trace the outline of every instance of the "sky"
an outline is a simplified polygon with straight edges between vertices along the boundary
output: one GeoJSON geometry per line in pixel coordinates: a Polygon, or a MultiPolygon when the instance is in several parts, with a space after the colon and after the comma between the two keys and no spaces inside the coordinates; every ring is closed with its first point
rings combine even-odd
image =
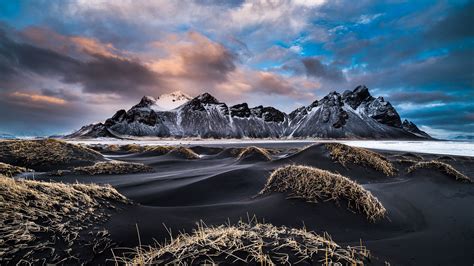
{"type": "Polygon", "coordinates": [[[223,1],[200,0],[166,1],[117,0],[111,1],[74,0],[60,1],[38,0],[0,0],[0,132],[22,136],[45,135],[68,133],[86,124],[102,121],[110,117],[119,109],[128,109],[146,95],[156,96],[179,90],[194,97],[206,91],[228,104],[270,105],[287,112],[308,104],[332,91],[342,92],[362,84],[366,85],[373,96],[382,96],[396,107],[402,118],[410,120],[435,137],[447,138],[474,135],[474,1],[363,1],[286,0],[250,1],[235,0],[223,1]]]}

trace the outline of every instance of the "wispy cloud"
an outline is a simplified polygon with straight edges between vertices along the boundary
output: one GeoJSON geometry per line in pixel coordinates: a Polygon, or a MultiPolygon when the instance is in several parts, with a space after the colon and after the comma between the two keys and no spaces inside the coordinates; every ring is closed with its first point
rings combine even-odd
{"type": "Polygon", "coordinates": [[[378,18],[384,15],[382,14],[384,13],[376,13],[378,14],[365,15],[361,15],[357,21],[358,24],[368,24],[372,22],[378,18]]]}
{"type": "Polygon", "coordinates": [[[21,102],[27,104],[27,105],[32,103],[37,104],[45,104],[62,105],[66,104],[66,100],[56,97],[32,93],[15,92],[8,95],[13,99],[11,100],[16,100],[21,102]]]}

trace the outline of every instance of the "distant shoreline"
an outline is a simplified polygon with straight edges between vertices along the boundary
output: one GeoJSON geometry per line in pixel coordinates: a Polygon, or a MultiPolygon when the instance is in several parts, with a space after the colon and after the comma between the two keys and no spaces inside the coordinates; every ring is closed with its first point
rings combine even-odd
{"type": "Polygon", "coordinates": [[[143,145],[193,145],[216,146],[241,145],[250,144],[270,147],[276,144],[288,144],[304,146],[315,143],[326,142],[340,142],[351,146],[390,151],[398,151],[413,152],[431,154],[453,155],[474,157],[474,142],[465,141],[435,140],[360,140],[334,139],[244,139],[164,139],[150,138],[128,139],[96,138],[98,139],[69,139],[65,141],[72,143],[95,144],[126,144],[135,143],[143,145]]]}

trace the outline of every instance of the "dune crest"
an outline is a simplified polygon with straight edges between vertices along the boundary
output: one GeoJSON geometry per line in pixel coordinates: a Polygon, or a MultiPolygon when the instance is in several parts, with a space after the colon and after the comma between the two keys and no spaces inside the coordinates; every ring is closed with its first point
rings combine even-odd
{"type": "Polygon", "coordinates": [[[303,199],[309,202],[327,201],[329,200],[338,202],[342,200],[347,201],[347,207],[352,210],[357,211],[365,215],[367,219],[374,222],[385,217],[386,210],[380,201],[360,185],[344,176],[320,169],[305,166],[289,165],[274,170],[268,179],[264,187],[258,194],[263,195],[275,192],[288,192],[290,197],[303,199]]]}
{"type": "Polygon", "coordinates": [[[387,176],[394,176],[397,170],[389,160],[385,157],[375,152],[366,149],[354,147],[338,143],[326,143],[325,146],[329,151],[332,159],[337,162],[344,166],[348,163],[352,163],[361,165],[368,166],[378,171],[383,172],[387,176]]]}
{"type": "Polygon", "coordinates": [[[433,161],[428,161],[418,162],[408,168],[406,172],[411,173],[417,170],[422,169],[433,169],[438,170],[443,173],[450,177],[454,178],[457,181],[471,183],[473,182],[469,177],[463,174],[450,165],[446,163],[438,161],[432,160],[433,161]]]}

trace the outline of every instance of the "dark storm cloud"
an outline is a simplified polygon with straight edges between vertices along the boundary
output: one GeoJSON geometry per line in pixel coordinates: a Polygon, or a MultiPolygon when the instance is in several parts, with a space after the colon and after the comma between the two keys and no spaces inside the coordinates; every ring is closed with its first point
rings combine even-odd
{"type": "Polygon", "coordinates": [[[186,73],[182,76],[187,76],[198,80],[207,81],[222,81],[227,79],[227,74],[235,70],[236,68],[234,61],[236,59],[234,55],[224,48],[222,46],[220,51],[216,53],[213,51],[214,47],[207,48],[205,47],[191,47],[193,48],[180,51],[179,55],[182,59],[186,73]]]}
{"type": "Polygon", "coordinates": [[[262,72],[257,75],[255,87],[258,87],[260,90],[269,94],[273,94],[290,95],[296,90],[290,83],[278,76],[267,72],[262,72]]]}
{"type": "Polygon", "coordinates": [[[325,81],[332,84],[337,83],[345,83],[346,79],[341,69],[334,65],[325,64],[317,58],[313,57],[301,58],[291,55],[292,59],[289,60],[279,67],[275,68],[276,71],[281,70],[290,72],[296,75],[303,75],[309,78],[313,78],[325,81]]]}
{"type": "Polygon", "coordinates": [[[12,40],[4,34],[2,35],[0,41],[1,68],[9,69],[8,73],[13,74],[21,70],[21,69],[34,72],[43,75],[59,75],[70,70],[76,70],[80,65],[81,63],[67,56],[61,55],[55,52],[30,45],[22,43],[18,43],[12,40]]]}
{"type": "Polygon", "coordinates": [[[459,123],[474,130],[474,124],[472,124],[472,120],[468,119],[474,114],[474,105],[470,104],[447,104],[445,105],[437,106],[430,108],[421,108],[403,112],[402,116],[416,121],[424,125],[429,125],[435,127],[441,128],[445,128],[451,126],[450,130],[451,129],[459,128],[459,123]]]}
{"type": "Polygon", "coordinates": [[[406,102],[415,103],[421,103],[440,102],[438,101],[445,102],[450,102],[454,101],[459,100],[459,97],[455,97],[441,92],[421,92],[396,92],[389,95],[390,101],[397,103],[408,103],[406,102]]]}
{"type": "Polygon", "coordinates": [[[427,32],[427,37],[432,38],[437,40],[448,41],[457,40],[462,39],[468,37],[474,37],[474,1],[469,1],[466,5],[459,7],[437,23],[427,32]]]}
{"type": "Polygon", "coordinates": [[[70,102],[77,101],[81,100],[82,98],[78,93],[74,93],[73,91],[65,89],[60,89],[56,90],[50,89],[41,89],[41,94],[46,96],[50,96],[58,98],[63,99],[70,102]]]}
{"type": "Polygon", "coordinates": [[[451,90],[455,89],[461,91],[467,91],[472,90],[474,83],[474,59],[474,50],[463,50],[456,51],[446,55],[431,58],[422,61],[405,64],[401,67],[396,65],[391,67],[387,67],[379,71],[374,70],[365,74],[359,75],[352,80],[359,82],[365,83],[375,87],[391,89],[399,87],[417,88],[420,90],[430,90],[435,86],[443,88],[445,90],[451,90]]]}
{"type": "Polygon", "coordinates": [[[84,92],[97,93],[116,93],[120,95],[136,95],[145,93],[152,88],[160,85],[160,81],[156,74],[140,63],[131,60],[118,58],[95,55],[95,59],[81,64],[76,73],[66,73],[63,80],[68,83],[82,83],[84,92]]]}
{"type": "Polygon", "coordinates": [[[341,70],[335,67],[328,65],[323,64],[321,61],[316,58],[303,58],[302,62],[305,68],[306,74],[306,75],[314,77],[321,78],[331,81],[344,81],[345,79],[343,74],[341,70]]]}
{"type": "Polygon", "coordinates": [[[334,64],[342,66],[350,64],[353,55],[365,50],[373,44],[374,40],[359,39],[355,36],[351,36],[353,37],[346,38],[337,42],[330,42],[325,44],[325,48],[329,50],[334,51],[335,57],[334,64]]]}
{"type": "Polygon", "coordinates": [[[85,92],[96,93],[115,93],[119,95],[140,95],[149,90],[160,85],[160,81],[157,75],[139,62],[128,59],[113,57],[108,57],[96,54],[92,55],[93,59],[85,62],[58,53],[54,51],[34,46],[30,44],[15,42],[4,34],[0,41],[0,68],[2,71],[0,83],[6,89],[4,82],[11,79],[25,71],[34,73],[39,75],[58,78],[67,84],[80,84],[85,92]]]}

